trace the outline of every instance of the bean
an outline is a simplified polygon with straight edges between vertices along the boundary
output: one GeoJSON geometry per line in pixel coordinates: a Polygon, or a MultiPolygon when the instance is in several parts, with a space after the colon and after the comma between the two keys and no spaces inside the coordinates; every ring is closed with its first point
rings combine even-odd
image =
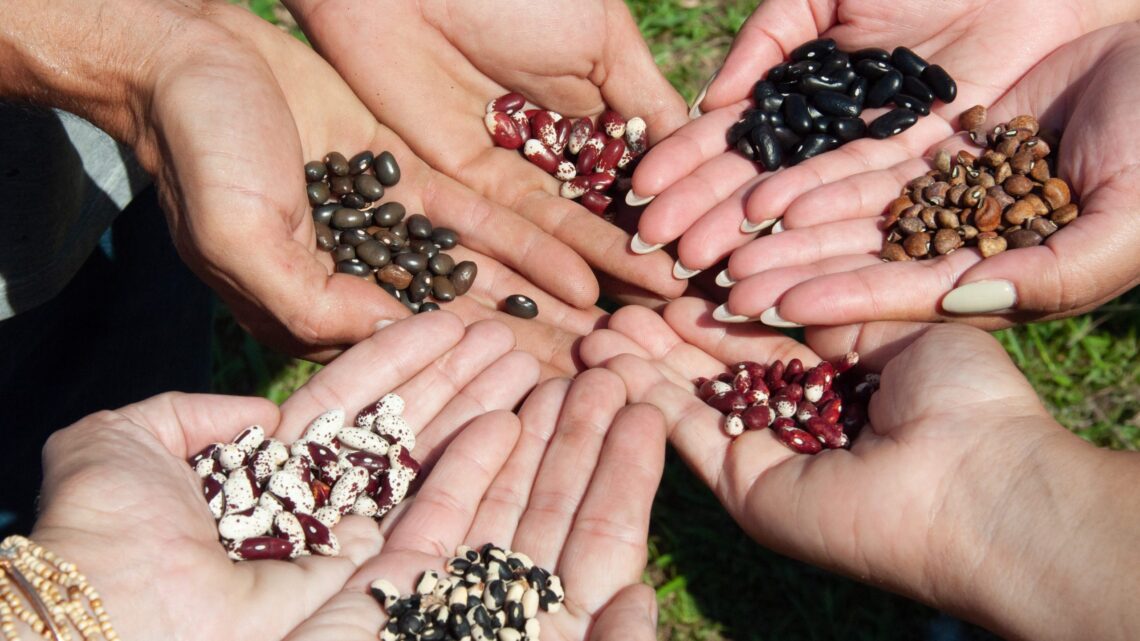
{"type": "Polygon", "coordinates": [[[369,239],[356,247],[355,251],[358,258],[374,268],[379,268],[388,264],[391,260],[391,254],[388,248],[378,241],[374,239],[369,239]]]}
{"type": "Polygon", "coordinates": [[[309,184],[306,188],[307,197],[310,204],[315,207],[322,205],[330,199],[331,193],[329,186],[323,182],[315,182],[309,184]]]}
{"type": "Polygon", "coordinates": [[[459,243],[459,234],[450,228],[442,227],[436,227],[432,229],[430,236],[431,240],[442,249],[446,250],[454,248],[459,243]]]}
{"type": "Polygon", "coordinates": [[[310,183],[321,181],[327,177],[327,169],[324,163],[320,161],[310,161],[304,165],[304,170],[307,182],[310,183]]]}
{"type": "Polygon", "coordinates": [[[526,296],[519,294],[507,296],[507,298],[504,303],[505,311],[510,315],[525,319],[530,319],[535,318],[538,314],[537,304],[533,300],[526,296]]]}
{"type": "Polygon", "coordinates": [[[864,102],[867,107],[874,108],[882,107],[896,95],[902,87],[903,79],[903,75],[896,70],[892,69],[874,81],[867,93],[866,98],[864,102]]]}
{"type": "Polygon", "coordinates": [[[753,147],[756,159],[769,171],[774,171],[779,168],[783,160],[781,147],[772,128],[765,124],[754,128],[749,135],[749,140],[753,147]]]}
{"type": "Polygon", "coordinates": [[[946,71],[938,65],[929,65],[922,73],[922,78],[931,89],[936,97],[945,103],[952,103],[956,98],[957,88],[956,83],[946,71]]]}
{"type": "Polygon", "coordinates": [[[415,214],[407,218],[407,224],[408,234],[413,238],[427,239],[430,238],[433,230],[431,222],[423,214],[415,214]]]}
{"type": "Polygon", "coordinates": [[[371,274],[371,267],[359,260],[355,259],[341,261],[335,264],[337,273],[342,273],[357,276],[367,276],[371,274]]]}
{"type": "Polygon", "coordinates": [[[867,134],[871,137],[877,139],[884,139],[902,132],[915,124],[918,117],[916,113],[908,109],[896,108],[875,119],[867,128],[867,134]]]}
{"type": "Polygon", "coordinates": [[[476,263],[469,261],[463,261],[456,265],[449,277],[456,291],[456,295],[460,296],[464,295],[468,292],[477,276],[478,270],[476,263]]]}
{"type": "Polygon", "coordinates": [[[828,90],[823,90],[815,94],[812,99],[814,105],[821,113],[837,117],[854,117],[859,115],[861,109],[856,101],[844,94],[828,90]]]}
{"type": "Polygon", "coordinates": [[[791,94],[784,99],[783,112],[786,125],[795,132],[800,135],[806,135],[810,133],[812,128],[812,118],[808,110],[806,100],[803,95],[795,94],[791,94]]]}
{"type": "Polygon", "coordinates": [[[919,78],[915,76],[906,76],[904,79],[901,92],[914,97],[926,103],[932,103],[935,97],[933,90],[924,82],[919,78]]]}
{"type": "Polygon", "coordinates": [[[384,187],[375,176],[367,174],[360,174],[354,177],[353,183],[355,191],[368,202],[373,202],[383,197],[384,193],[384,187]]]}
{"type": "Polygon", "coordinates": [[[373,168],[377,177],[383,186],[388,187],[395,186],[399,181],[401,177],[401,173],[400,168],[393,154],[387,150],[375,157],[373,164],[373,168]]]}
{"type": "Polygon", "coordinates": [[[331,225],[332,227],[343,230],[357,228],[364,226],[369,216],[363,212],[353,209],[343,207],[338,209],[332,214],[331,225]]]}
{"type": "Polygon", "coordinates": [[[837,47],[836,42],[830,38],[819,38],[805,43],[799,46],[792,51],[789,56],[791,60],[795,61],[812,60],[825,58],[835,52],[837,47]]]}
{"type": "Polygon", "coordinates": [[[907,47],[899,46],[894,49],[891,56],[891,62],[895,68],[907,75],[921,76],[923,72],[930,64],[907,47]]]}

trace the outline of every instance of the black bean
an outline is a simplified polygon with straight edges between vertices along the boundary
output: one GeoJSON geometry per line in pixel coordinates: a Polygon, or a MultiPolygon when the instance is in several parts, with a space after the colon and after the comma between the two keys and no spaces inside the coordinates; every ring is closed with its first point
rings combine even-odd
{"type": "Polygon", "coordinates": [[[776,95],[779,95],[774,83],[768,80],[759,80],[754,86],[752,93],[754,102],[758,105],[766,98],[776,95]]]}
{"type": "Polygon", "coordinates": [[[370,275],[372,271],[370,267],[361,261],[353,259],[336,262],[336,272],[357,276],[366,276],[370,275]]]}
{"type": "Polygon", "coordinates": [[[422,254],[414,253],[400,253],[393,257],[393,261],[413,274],[417,274],[425,270],[427,266],[427,257],[422,254]]]}
{"type": "Polygon", "coordinates": [[[315,182],[307,185],[306,191],[309,202],[314,207],[322,205],[330,199],[331,193],[329,186],[323,182],[315,182]]]}
{"type": "Polygon", "coordinates": [[[866,59],[855,64],[854,69],[857,74],[873,82],[888,73],[895,70],[888,62],[870,59],[866,59]]]}
{"type": "Polygon", "coordinates": [[[371,151],[365,150],[355,155],[348,160],[350,174],[361,174],[367,171],[373,166],[374,155],[371,151]]]}
{"type": "Polygon", "coordinates": [[[738,139],[735,146],[736,149],[742,156],[751,161],[757,160],[755,148],[747,136],[738,139]]]}
{"type": "Polygon", "coordinates": [[[862,119],[858,118],[840,118],[832,121],[829,132],[842,142],[848,142],[864,137],[866,130],[866,125],[862,119]]]}
{"type": "Polygon", "coordinates": [[[418,635],[425,629],[426,623],[423,615],[415,611],[410,611],[399,617],[399,621],[398,626],[401,633],[412,635],[418,635]]]}
{"type": "Polygon", "coordinates": [[[506,312],[513,316],[525,319],[530,319],[535,318],[538,314],[537,304],[533,300],[526,296],[519,294],[507,296],[504,302],[504,307],[506,312]]]}
{"type": "Polygon", "coordinates": [[[901,88],[903,81],[903,75],[898,70],[892,70],[874,81],[867,93],[864,103],[867,108],[876,108],[884,106],[889,101],[898,93],[901,88]]]}
{"type": "Polygon", "coordinates": [[[373,202],[383,197],[385,190],[383,186],[375,176],[368,174],[358,174],[353,180],[355,192],[369,202],[373,202]]]}
{"type": "Polygon", "coordinates": [[[822,65],[819,61],[813,60],[805,60],[792,64],[788,69],[787,76],[787,80],[798,80],[808,75],[817,73],[822,65]]]}
{"type": "Polygon", "coordinates": [[[786,125],[798,134],[805,135],[811,131],[811,124],[812,119],[804,96],[797,94],[791,94],[784,100],[783,111],[786,125]]]}
{"type": "Polygon", "coordinates": [[[787,73],[790,63],[786,62],[782,62],[771,68],[767,74],[766,79],[773,83],[780,83],[787,79],[787,73]]]}
{"type": "Polygon", "coordinates": [[[872,47],[860,49],[850,54],[851,60],[855,62],[869,59],[887,62],[890,58],[890,52],[884,49],[872,47]]]}
{"type": "Polygon", "coordinates": [[[457,232],[449,228],[443,227],[434,227],[431,233],[431,240],[441,248],[445,250],[454,248],[459,243],[459,236],[457,232]]]}
{"type": "Polygon", "coordinates": [[[456,265],[449,277],[456,291],[456,296],[462,296],[468,292],[477,276],[478,271],[476,263],[469,261],[462,261],[456,265]]]}
{"type": "Polygon", "coordinates": [[[814,134],[806,136],[789,161],[789,165],[795,165],[839,146],[840,142],[836,137],[825,134],[814,134]]]}
{"type": "Polygon", "coordinates": [[[785,96],[792,93],[797,93],[799,90],[799,78],[794,80],[786,80],[777,84],[778,91],[785,96]]]}
{"type": "Polygon", "coordinates": [[[470,626],[466,618],[463,614],[452,612],[448,617],[448,630],[454,639],[460,639],[469,635],[471,631],[470,626]]]}
{"type": "Polygon", "coordinates": [[[767,97],[757,103],[757,109],[770,114],[778,112],[781,108],[785,99],[785,97],[781,94],[776,94],[767,97]]]}
{"type": "Polygon", "coordinates": [[[389,616],[395,618],[400,617],[406,613],[418,609],[420,602],[420,596],[417,594],[399,599],[392,607],[387,609],[389,616]]]}
{"type": "Polygon", "coordinates": [[[354,192],[355,193],[346,194],[340,197],[340,204],[341,206],[353,209],[362,210],[367,207],[368,203],[362,196],[354,192]]]}
{"type": "Polygon", "coordinates": [[[456,296],[455,287],[447,277],[443,276],[438,276],[433,279],[432,294],[434,298],[442,302],[448,302],[453,300],[456,296]]]}
{"type": "Polygon", "coordinates": [[[328,225],[318,222],[314,224],[316,239],[316,243],[318,248],[325,251],[331,251],[336,245],[334,233],[328,225]]]}
{"type": "Polygon", "coordinates": [[[821,116],[813,120],[813,133],[827,133],[831,124],[835,119],[831,116],[827,116],[821,115],[821,116]]]}
{"type": "Polygon", "coordinates": [[[773,127],[784,126],[784,119],[783,115],[781,111],[775,111],[767,114],[767,124],[773,127]]]}
{"type": "Polygon", "coordinates": [[[867,128],[867,133],[871,138],[884,139],[902,132],[915,124],[918,118],[917,114],[909,109],[898,108],[890,111],[875,119],[867,128]]]}
{"type": "Polygon", "coordinates": [[[792,61],[799,61],[825,58],[835,52],[837,47],[836,43],[833,39],[827,38],[820,38],[805,43],[799,46],[792,51],[789,56],[792,61]]]}
{"type": "Polygon", "coordinates": [[[429,626],[418,636],[419,641],[441,641],[446,637],[447,629],[442,626],[429,626]]]}
{"type": "Polygon", "coordinates": [[[353,192],[354,189],[353,180],[350,176],[335,176],[330,179],[329,183],[332,193],[338,196],[342,196],[353,192]]]}
{"type": "Polygon", "coordinates": [[[773,127],[773,132],[780,145],[782,151],[789,152],[799,145],[801,141],[801,137],[789,128],[784,126],[773,127]]]}
{"type": "Polygon", "coordinates": [[[835,91],[844,91],[846,88],[846,84],[842,82],[825,78],[821,76],[811,75],[801,79],[799,87],[801,92],[809,96],[825,90],[835,91]]]}
{"type": "Polygon", "coordinates": [[[817,93],[812,98],[814,106],[823,114],[838,117],[853,117],[858,116],[861,110],[857,102],[845,94],[826,90],[817,93]]]}
{"type": "Polygon", "coordinates": [[[320,161],[310,161],[304,165],[304,170],[306,178],[306,182],[310,183],[324,180],[327,176],[327,169],[324,163],[320,161]]]}
{"type": "Polygon", "coordinates": [[[432,231],[432,227],[431,223],[427,217],[421,214],[414,214],[406,220],[409,235],[413,238],[421,238],[426,239],[431,237],[432,231]]]}
{"type": "Polygon", "coordinates": [[[861,77],[853,71],[850,67],[839,71],[827,76],[828,79],[842,83],[845,87],[861,77]]]}
{"type": "Polygon", "coordinates": [[[909,109],[921,116],[929,115],[931,104],[923,101],[916,97],[901,93],[895,95],[892,100],[895,105],[900,108],[909,109]]]}
{"type": "Polygon", "coordinates": [[[349,166],[347,160],[344,155],[338,152],[331,152],[323,159],[331,176],[347,176],[349,172],[349,166]]]}
{"type": "Polygon", "coordinates": [[[315,207],[313,211],[313,222],[327,225],[330,224],[334,213],[339,207],[337,204],[328,204],[315,207]]]}
{"type": "Polygon", "coordinates": [[[375,268],[382,267],[390,262],[391,256],[389,249],[385,245],[374,239],[370,239],[355,247],[357,257],[369,265],[375,268]]]}
{"type": "Polygon", "coordinates": [[[370,237],[366,230],[359,228],[342,231],[339,237],[339,243],[355,247],[370,239],[370,237]]]}
{"type": "Polygon", "coordinates": [[[753,129],[749,134],[749,138],[755,153],[755,159],[762,164],[767,171],[774,171],[779,168],[782,162],[782,153],[779,141],[776,137],[773,128],[765,124],[753,129]]]}
{"type": "Polygon", "coordinates": [[[525,618],[523,615],[522,603],[508,603],[506,608],[507,616],[507,625],[511,628],[518,630],[522,630],[525,623],[525,618]]]}
{"type": "Polygon", "coordinates": [[[390,230],[384,229],[376,231],[373,235],[373,237],[393,251],[397,251],[404,246],[405,241],[391,232],[390,230]]]}
{"type": "Polygon", "coordinates": [[[357,228],[364,226],[368,220],[369,216],[363,212],[351,208],[340,207],[333,213],[331,221],[331,226],[335,228],[343,230],[357,228]]]}
{"type": "Polygon", "coordinates": [[[356,257],[356,249],[352,245],[342,244],[336,245],[333,249],[333,262],[340,262],[344,260],[351,260],[356,257]]]}
{"type": "Polygon", "coordinates": [[[891,56],[891,62],[894,67],[906,75],[920,76],[929,64],[928,62],[906,47],[899,46],[894,49],[891,56]]]}
{"type": "Polygon", "coordinates": [[[455,266],[455,261],[449,254],[439,253],[429,259],[428,265],[433,274],[440,276],[446,276],[451,273],[455,266]]]}
{"type": "Polygon", "coordinates": [[[756,124],[746,119],[742,119],[730,126],[726,134],[726,142],[731,147],[735,147],[737,142],[744,137],[748,135],[751,130],[756,124]]]}
{"type": "Polygon", "coordinates": [[[821,62],[820,74],[824,76],[831,77],[838,72],[849,69],[851,64],[849,55],[841,51],[834,51],[821,62]]]}
{"type": "Polygon", "coordinates": [[[932,103],[935,96],[933,91],[927,84],[917,77],[913,76],[906,76],[904,79],[901,92],[907,94],[927,103],[932,103]]]}
{"type": "Polygon", "coordinates": [[[407,244],[410,251],[424,255],[429,260],[439,253],[440,249],[435,243],[427,239],[414,239],[407,244]]]}
{"type": "Polygon", "coordinates": [[[408,299],[413,302],[422,302],[432,290],[434,279],[430,272],[426,271],[421,271],[415,275],[406,291],[408,299]]]}
{"type": "Polygon", "coordinates": [[[405,208],[400,202],[389,202],[381,205],[377,208],[373,214],[373,219],[376,225],[383,227],[392,227],[403,220],[406,212],[405,208]]]}
{"type": "Polygon", "coordinates": [[[380,278],[379,270],[376,274],[376,279],[379,287],[401,302],[403,298],[403,292],[399,290],[389,283],[383,282],[380,278]]]}
{"type": "Polygon", "coordinates": [[[397,184],[401,177],[401,172],[398,164],[394,156],[389,151],[384,151],[374,159],[373,167],[377,177],[385,187],[391,187],[397,184]]]}
{"type": "Polygon", "coordinates": [[[923,72],[922,77],[926,84],[930,86],[935,96],[940,100],[946,103],[952,102],[956,99],[957,88],[956,83],[946,71],[938,65],[929,65],[923,72]]]}
{"type": "Polygon", "coordinates": [[[424,313],[434,311],[438,311],[441,309],[439,305],[435,303],[431,302],[422,302],[418,313],[424,313]]]}
{"type": "Polygon", "coordinates": [[[855,100],[862,110],[869,86],[869,81],[864,78],[858,78],[848,86],[847,95],[854,100],[855,100]]]}
{"type": "Polygon", "coordinates": [[[402,221],[389,228],[390,232],[401,239],[406,242],[409,237],[409,233],[407,223],[406,221],[402,221]]]}
{"type": "Polygon", "coordinates": [[[550,575],[550,572],[539,566],[535,565],[528,570],[527,577],[528,582],[537,589],[545,585],[546,582],[550,575]]]}

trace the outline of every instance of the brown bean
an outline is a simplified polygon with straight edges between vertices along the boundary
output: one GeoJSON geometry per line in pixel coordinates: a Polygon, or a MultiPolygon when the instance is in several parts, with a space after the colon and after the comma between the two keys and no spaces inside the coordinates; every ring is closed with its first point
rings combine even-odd
{"type": "Polygon", "coordinates": [[[1007,249],[1007,242],[1005,238],[998,236],[992,236],[984,237],[979,236],[977,243],[978,248],[985,259],[997,254],[1003,252],[1007,249]]]}
{"type": "Polygon", "coordinates": [[[934,250],[937,254],[942,255],[949,254],[963,245],[963,242],[956,229],[941,229],[935,235],[933,242],[934,250]]]}
{"type": "Polygon", "coordinates": [[[1002,186],[1005,191],[1012,196],[1017,197],[1023,196],[1031,192],[1035,185],[1033,181],[1023,175],[1013,175],[1003,182],[1002,186]]]}
{"type": "Polygon", "coordinates": [[[970,131],[984,126],[988,115],[987,108],[982,105],[976,105],[962,112],[959,118],[959,124],[962,129],[966,131],[970,131]]]}
{"type": "Polygon", "coordinates": [[[995,230],[1000,225],[1002,213],[1001,209],[996,200],[987,196],[977,208],[974,214],[974,224],[979,230],[984,232],[995,230]]]}
{"type": "Polygon", "coordinates": [[[1055,210],[1070,203],[1071,197],[1069,186],[1064,180],[1057,178],[1051,178],[1044,183],[1041,190],[1041,196],[1050,207],[1055,210]]]}
{"type": "Polygon", "coordinates": [[[1017,229],[1005,235],[1009,249],[1015,249],[1040,245],[1043,240],[1041,235],[1029,229],[1017,229]]]}
{"type": "Polygon", "coordinates": [[[917,258],[924,257],[929,254],[931,242],[931,235],[926,232],[920,232],[911,235],[905,239],[903,245],[907,255],[917,258]]]}
{"type": "Polygon", "coordinates": [[[1059,226],[1063,226],[1073,221],[1079,214],[1077,205],[1070,203],[1059,208],[1050,215],[1050,220],[1059,226]]]}
{"type": "Polygon", "coordinates": [[[889,242],[884,244],[879,256],[886,261],[908,261],[912,259],[906,252],[902,245],[889,242]]]}
{"type": "Polygon", "coordinates": [[[1008,225],[1013,226],[1017,226],[1021,225],[1036,215],[1031,204],[1025,200],[1018,200],[1004,212],[1003,218],[1008,225]]]}

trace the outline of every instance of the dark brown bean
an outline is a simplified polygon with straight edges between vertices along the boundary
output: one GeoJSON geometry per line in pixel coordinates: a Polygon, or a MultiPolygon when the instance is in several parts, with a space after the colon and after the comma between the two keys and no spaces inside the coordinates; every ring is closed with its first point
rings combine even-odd
{"type": "Polygon", "coordinates": [[[1042,238],[1046,238],[1056,232],[1058,228],[1058,225],[1049,219],[1044,217],[1038,217],[1031,220],[1028,224],[1027,228],[1039,234],[1042,238]]]}
{"type": "Polygon", "coordinates": [[[368,220],[369,216],[363,212],[353,209],[341,207],[334,212],[331,221],[331,226],[337,229],[343,230],[357,228],[364,226],[368,220]]]}
{"type": "Polygon", "coordinates": [[[409,273],[416,274],[425,271],[427,264],[427,257],[422,254],[414,253],[401,253],[393,257],[393,262],[407,270],[409,273]]]}
{"type": "Polygon", "coordinates": [[[307,196],[310,204],[315,207],[325,204],[331,197],[330,186],[323,182],[315,182],[307,185],[306,190],[307,196]]]}
{"type": "Polygon", "coordinates": [[[374,155],[371,151],[365,150],[355,155],[348,160],[349,172],[354,175],[363,173],[367,171],[373,166],[374,155]]]}
{"type": "Polygon", "coordinates": [[[334,212],[339,208],[337,204],[328,204],[313,208],[313,219],[315,223],[328,225],[331,223],[334,212]]]}
{"type": "Polygon", "coordinates": [[[336,262],[336,272],[356,276],[370,276],[372,272],[371,267],[359,260],[353,259],[336,262]]]}
{"type": "Polygon", "coordinates": [[[431,223],[427,217],[421,214],[415,214],[408,217],[406,221],[409,235],[413,238],[427,239],[431,237],[432,229],[431,223]]]}
{"type": "Polygon", "coordinates": [[[338,152],[331,152],[325,157],[324,161],[328,169],[329,174],[333,176],[347,176],[350,170],[348,162],[344,155],[338,152]]]}
{"type": "Polygon", "coordinates": [[[411,252],[424,255],[429,260],[440,252],[439,247],[430,240],[424,239],[415,239],[408,242],[408,247],[411,252]]]}
{"type": "Polygon", "coordinates": [[[355,250],[358,258],[372,267],[377,268],[383,267],[389,263],[391,259],[390,249],[375,239],[370,239],[357,246],[355,250]]]}
{"type": "Polygon", "coordinates": [[[304,165],[304,170],[306,178],[306,182],[311,183],[324,180],[327,176],[327,169],[324,163],[320,161],[310,161],[304,165]]]}
{"type": "Polygon", "coordinates": [[[339,240],[340,244],[346,244],[355,247],[370,239],[370,237],[366,230],[359,228],[347,230],[340,233],[339,240]]]}
{"type": "Polygon", "coordinates": [[[335,235],[333,231],[328,225],[320,223],[314,223],[317,247],[322,250],[326,251],[330,251],[335,248],[336,244],[335,235]]]}
{"type": "Polygon", "coordinates": [[[428,271],[421,271],[414,276],[406,292],[407,297],[410,301],[418,303],[423,301],[431,291],[433,284],[433,276],[428,271]]]}
{"type": "Polygon", "coordinates": [[[443,253],[439,253],[429,259],[428,265],[433,274],[441,276],[446,276],[450,274],[455,267],[455,261],[450,255],[443,253]]]}
{"type": "Polygon", "coordinates": [[[346,194],[340,197],[340,201],[341,206],[354,209],[361,210],[365,209],[368,205],[368,202],[360,195],[354,192],[355,193],[346,194]]]}
{"type": "Polygon", "coordinates": [[[369,202],[373,202],[383,197],[385,191],[383,186],[375,176],[368,174],[359,174],[353,178],[353,184],[355,192],[369,202]]]}
{"type": "Polygon", "coordinates": [[[471,287],[477,275],[478,271],[476,263],[469,261],[462,261],[456,265],[449,277],[456,291],[457,296],[465,295],[471,287]]]}
{"type": "Polygon", "coordinates": [[[1007,243],[1009,249],[1015,249],[1040,245],[1043,240],[1041,235],[1029,229],[1018,229],[1005,235],[1007,243]]]}
{"type": "Polygon", "coordinates": [[[373,167],[377,177],[385,187],[391,187],[397,184],[401,177],[401,172],[398,164],[394,156],[389,151],[384,151],[374,159],[373,167]]]}
{"type": "Polygon", "coordinates": [[[538,314],[537,304],[533,300],[526,296],[519,294],[507,296],[504,302],[504,308],[507,313],[513,316],[525,319],[530,319],[535,318],[538,314]]]}
{"type": "Polygon", "coordinates": [[[441,309],[439,305],[435,303],[431,302],[425,302],[421,304],[418,313],[424,313],[434,311],[438,311],[441,309]]]}
{"type": "Polygon", "coordinates": [[[456,291],[452,282],[445,276],[438,276],[433,279],[432,294],[438,301],[447,302],[453,300],[456,296],[456,291]]]}
{"type": "Polygon", "coordinates": [[[376,225],[383,227],[392,227],[402,221],[405,215],[406,211],[405,207],[399,202],[390,202],[380,205],[373,214],[373,219],[376,225]]]}
{"type": "Polygon", "coordinates": [[[338,196],[342,196],[353,192],[354,189],[353,180],[350,176],[333,176],[329,182],[330,188],[332,193],[338,196]]]}
{"type": "Polygon", "coordinates": [[[382,268],[378,273],[378,277],[382,282],[387,283],[400,290],[406,289],[411,283],[413,277],[412,274],[402,267],[396,264],[389,264],[382,268]]]}
{"type": "Polygon", "coordinates": [[[459,234],[450,228],[442,227],[436,227],[432,229],[430,237],[432,241],[442,249],[446,250],[454,248],[459,243],[459,234]]]}

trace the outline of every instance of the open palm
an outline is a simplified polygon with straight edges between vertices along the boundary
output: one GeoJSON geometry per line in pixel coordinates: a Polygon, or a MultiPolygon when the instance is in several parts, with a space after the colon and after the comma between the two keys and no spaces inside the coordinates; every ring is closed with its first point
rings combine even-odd
{"type": "MultiPolygon", "coordinates": [[[[671,262],[663,253],[643,259],[628,251],[629,236],[574,202],[558,197],[558,182],[515,152],[494,147],[482,121],[488,101],[509,91],[518,91],[543,107],[571,116],[599,115],[606,104],[628,117],[642,115],[655,142],[685,122],[683,101],[659,72],[624,3],[619,0],[474,2],[374,0],[364,3],[347,0],[293,0],[285,2],[321,53],[326,56],[378,117],[392,126],[413,149],[435,167],[523,216],[517,221],[498,220],[492,224],[505,234],[517,227],[537,226],[574,250],[591,265],[620,279],[663,295],[676,296],[684,289],[663,273],[671,262]]],[[[516,267],[534,282],[574,306],[594,304],[599,289],[583,263],[559,266],[545,264],[549,258],[528,244],[516,243],[516,267]]]]}
{"type": "Polygon", "coordinates": [[[778,0],[762,3],[742,29],[721,70],[700,105],[705,114],[650,152],[634,175],[634,191],[643,196],[660,195],[642,215],[638,233],[646,244],[666,243],[680,237],[679,258],[688,273],[709,268],[781,216],[796,199],[811,190],[855,174],[890,167],[906,159],[916,157],[954,130],[959,112],[974,104],[992,104],[1051,51],[1087,32],[1121,18],[1076,2],[1051,2],[1046,6],[1026,0],[977,0],[961,3],[853,0],[831,3],[802,0],[778,0]],[[864,138],[790,168],[761,175],[759,166],[726,148],[725,131],[749,105],[752,85],[799,44],[820,36],[834,38],[844,50],[904,45],[947,70],[958,81],[958,98],[951,104],[936,103],[931,113],[911,129],[885,141],[864,138]],[[1033,27],[1010,32],[1008,25],[1021,19],[1031,15],[1033,27]]]}

